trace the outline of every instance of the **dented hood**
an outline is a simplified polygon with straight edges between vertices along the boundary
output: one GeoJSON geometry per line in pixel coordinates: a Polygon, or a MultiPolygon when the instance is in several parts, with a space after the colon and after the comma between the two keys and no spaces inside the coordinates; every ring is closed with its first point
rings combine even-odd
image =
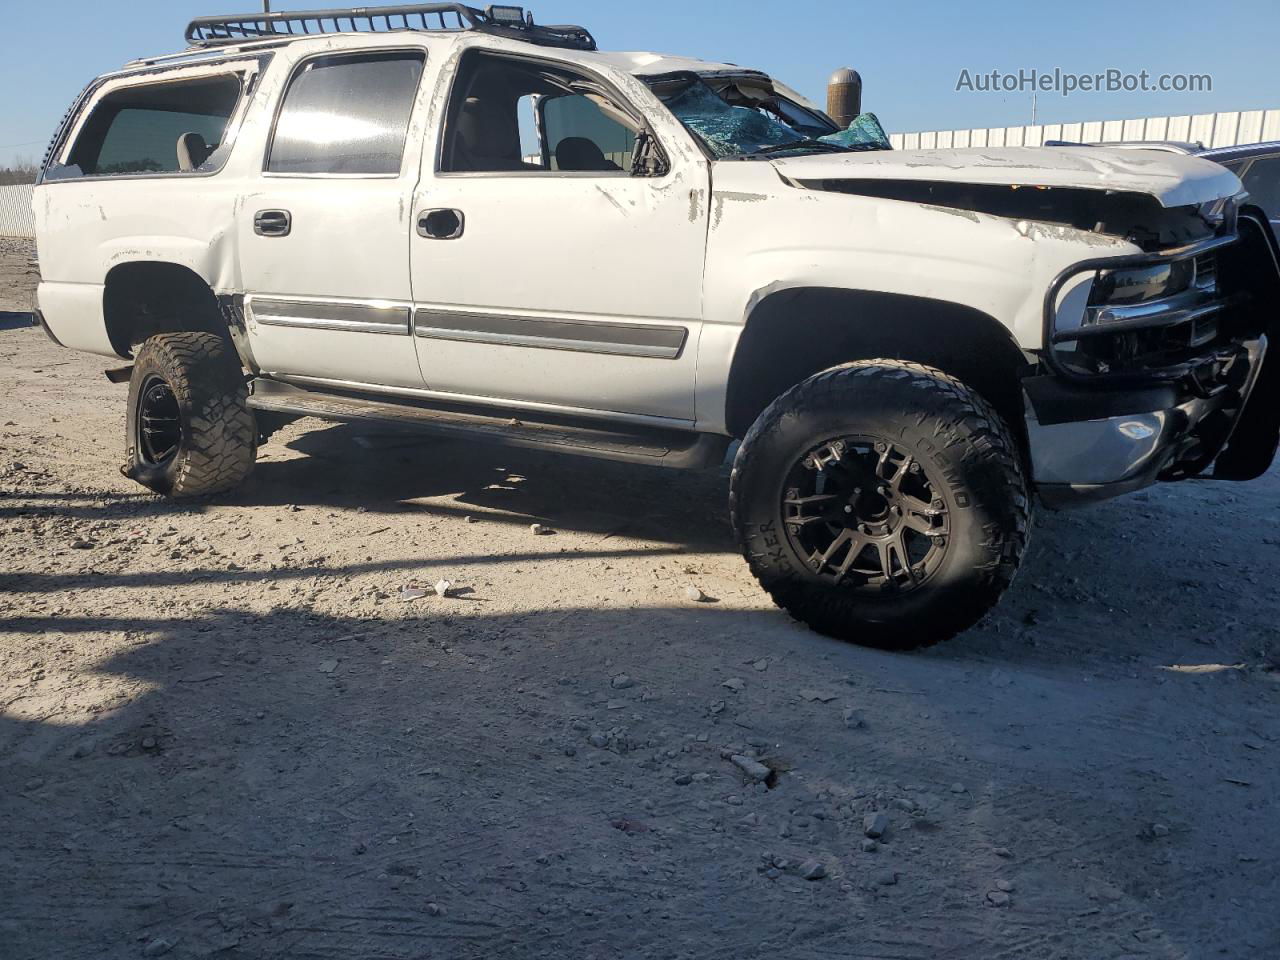
{"type": "Polygon", "coordinates": [[[1126,149],[1009,147],[942,150],[882,151],[845,154],[814,154],[773,160],[783,176],[797,181],[870,179],[977,184],[1083,188],[1149,194],[1167,208],[1198,204],[1237,194],[1242,188],[1234,173],[1209,160],[1164,152],[1126,149]]]}

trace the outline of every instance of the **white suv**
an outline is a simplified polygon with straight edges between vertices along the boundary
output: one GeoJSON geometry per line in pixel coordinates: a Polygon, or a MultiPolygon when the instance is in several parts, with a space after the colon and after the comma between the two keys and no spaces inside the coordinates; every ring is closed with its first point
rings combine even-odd
{"type": "Polygon", "coordinates": [[[730,493],[732,520],[753,572],[778,603],[820,632],[899,649],[938,640],[974,624],[1011,581],[1025,547],[1032,494],[1059,506],[1204,473],[1245,480],[1265,472],[1277,447],[1280,373],[1262,362],[1277,303],[1276,241],[1230,171],[1199,158],[1080,148],[893,152],[870,113],[843,129],[801,96],[758,70],[656,54],[599,52],[585,28],[538,26],[518,8],[428,5],[199,18],[187,28],[188,51],[134,62],[94,81],[72,107],[52,142],[35,195],[41,275],[37,318],[59,344],[130,361],[107,375],[129,385],[127,475],[160,493],[182,497],[224,491],[249,475],[259,442],[296,416],[396,421],[450,434],[631,462],[689,468],[717,465],[739,437],[730,493]]]}

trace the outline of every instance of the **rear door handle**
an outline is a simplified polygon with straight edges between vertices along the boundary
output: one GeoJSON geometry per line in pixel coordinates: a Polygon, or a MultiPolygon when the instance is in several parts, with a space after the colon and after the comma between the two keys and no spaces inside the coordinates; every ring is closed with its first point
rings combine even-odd
{"type": "Polygon", "coordinates": [[[456,209],[441,208],[421,211],[417,220],[417,233],[424,238],[447,240],[459,238],[463,234],[465,220],[462,212],[456,209]]]}
{"type": "Polygon", "coordinates": [[[290,213],[286,210],[264,210],[256,213],[254,219],[254,230],[257,235],[268,237],[284,237],[290,235],[292,222],[290,213]]]}

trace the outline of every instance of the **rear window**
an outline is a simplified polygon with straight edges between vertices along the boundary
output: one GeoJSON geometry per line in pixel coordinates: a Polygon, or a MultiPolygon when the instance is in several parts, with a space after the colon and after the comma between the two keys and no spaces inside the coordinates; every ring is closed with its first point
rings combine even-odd
{"type": "Polygon", "coordinates": [[[242,85],[239,74],[224,75],[127,87],[105,95],[93,108],[68,156],[64,176],[105,176],[212,172],[220,167],[227,152],[217,153],[241,95],[242,85]]]}
{"type": "Polygon", "coordinates": [[[268,172],[300,174],[393,175],[400,172],[409,119],[424,64],[423,52],[407,52],[325,57],[308,62],[292,79],[279,113],[267,164],[268,172]]]}

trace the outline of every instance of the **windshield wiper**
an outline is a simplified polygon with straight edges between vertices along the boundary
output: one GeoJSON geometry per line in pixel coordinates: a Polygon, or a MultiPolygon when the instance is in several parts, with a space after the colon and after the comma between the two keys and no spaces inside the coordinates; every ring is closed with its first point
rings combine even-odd
{"type": "Polygon", "coordinates": [[[759,156],[791,150],[810,149],[824,150],[832,152],[851,152],[849,147],[838,144],[816,140],[803,140],[782,144],[774,144],[763,147],[753,152],[750,156],[759,156]]]}

